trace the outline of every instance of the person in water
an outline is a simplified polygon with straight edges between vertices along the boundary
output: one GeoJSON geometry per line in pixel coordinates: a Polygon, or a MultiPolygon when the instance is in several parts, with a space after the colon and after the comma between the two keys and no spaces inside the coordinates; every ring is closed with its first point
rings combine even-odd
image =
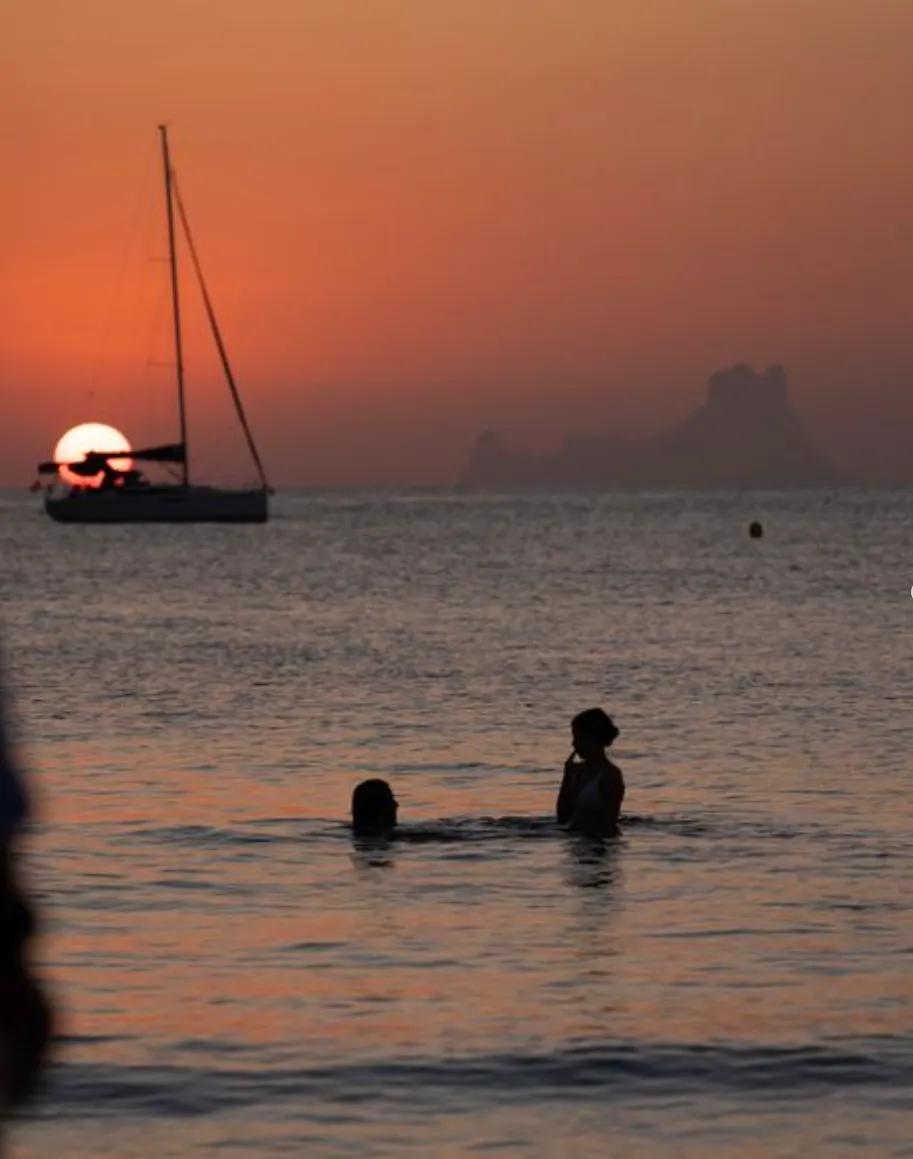
{"type": "Polygon", "coordinates": [[[381,779],[370,779],[361,782],[354,788],[351,805],[352,831],[354,837],[382,838],[386,840],[416,844],[453,842],[471,840],[474,836],[459,820],[415,824],[404,827],[398,825],[398,812],[399,804],[388,782],[381,779]]]}
{"type": "Polygon", "coordinates": [[[353,791],[351,809],[353,830],[356,834],[381,836],[388,835],[396,828],[398,803],[389,784],[384,780],[375,778],[360,782],[353,791]]]}
{"type": "Polygon", "coordinates": [[[621,771],[605,754],[620,733],[610,718],[601,708],[591,708],[575,716],[571,724],[573,743],[572,751],[566,762],[556,807],[558,823],[572,829],[596,835],[609,835],[615,833],[625,791],[625,786],[621,771]]]}

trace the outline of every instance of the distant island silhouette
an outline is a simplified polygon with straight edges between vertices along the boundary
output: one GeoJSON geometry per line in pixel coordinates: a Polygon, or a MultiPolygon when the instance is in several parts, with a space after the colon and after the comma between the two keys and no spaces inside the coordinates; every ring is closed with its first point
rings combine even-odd
{"type": "Polygon", "coordinates": [[[634,439],[602,434],[569,434],[557,452],[541,455],[510,450],[496,431],[483,432],[476,441],[460,483],[469,488],[484,489],[605,488],[635,486],[658,487],[780,487],[836,485],[853,481],[818,453],[789,400],[786,371],[777,364],[760,374],[744,363],[715,372],[708,380],[707,399],[680,423],[652,437],[634,439]]]}

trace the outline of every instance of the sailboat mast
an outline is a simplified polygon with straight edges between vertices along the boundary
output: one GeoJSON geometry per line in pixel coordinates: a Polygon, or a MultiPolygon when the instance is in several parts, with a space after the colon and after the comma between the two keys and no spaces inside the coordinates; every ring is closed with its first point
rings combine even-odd
{"type": "Polygon", "coordinates": [[[166,124],[158,125],[161,139],[164,174],[166,203],[174,341],[180,427],[180,441],[183,448],[183,486],[189,485],[189,460],[187,442],[183,355],[176,245],[175,238],[173,199],[173,178],[171,168],[166,124]]]}
{"type": "Polygon", "coordinates": [[[267,493],[271,492],[263,464],[256,446],[246,415],[238,387],[233,374],[224,342],[205,280],[181,194],[176,180],[172,179],[172,191],[179,218],[200,289],[213,336],[240,423],[263,490],[267,493]]]}

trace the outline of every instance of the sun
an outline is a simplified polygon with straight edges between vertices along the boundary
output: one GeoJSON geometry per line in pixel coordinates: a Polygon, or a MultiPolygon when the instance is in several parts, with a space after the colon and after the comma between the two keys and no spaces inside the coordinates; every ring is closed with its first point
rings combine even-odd
{"type": "MultiPolygon", "coordinates": [[[[82,462],[91,451],[106,453],[131,450],[130,443],[124,435],[112,426],[97,422],[86,422],[71,428],[57,442],[53,456],[56,463],[82,462]]],[[[59,467],[58,473],[61,480],[69,485],[95,487],[101,486],[103,474],[87,477],[76,474],[65,467],[59,467]]],[[[111,459],[111,466],[117,471],[128,471],[134,465],[129,457],[111,459]]]]}

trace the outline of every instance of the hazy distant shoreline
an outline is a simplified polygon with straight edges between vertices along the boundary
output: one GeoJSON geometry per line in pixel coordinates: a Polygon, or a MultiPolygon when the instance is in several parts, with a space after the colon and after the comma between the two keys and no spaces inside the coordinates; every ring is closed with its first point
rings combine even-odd
{"type": "Polygon", "coordinates": [[[510,487],[520,489],[567,487],[595,490],[623,487],[770,488],[844,485],[855,480],[820,453],[789,400],[786,371],[773,365],[760,375],[743,363],[713,373],[708,380],[706,398],[684,420],[653,435],[636,439],[600,432],[569,433],[558,450],[547,454],[532,454],[511,448],[497,431],[484,431],[477,439],[460,481],[469,488],[510,487]]]}

